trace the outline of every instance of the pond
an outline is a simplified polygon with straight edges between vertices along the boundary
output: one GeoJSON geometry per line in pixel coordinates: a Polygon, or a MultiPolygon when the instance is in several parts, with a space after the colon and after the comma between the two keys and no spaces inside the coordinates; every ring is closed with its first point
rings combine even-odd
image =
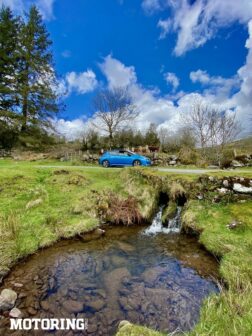
{"type": "MultiPolygon", "coordinates": [[[[193,237],[189,237],[182,234],[166,234],[162,232],[154,235],[147,235],[144,226],[136,227],[107,227],[105,235],[99,239],[86,242],[78,240],[61,241],[52,247],[41,251],[16,266],[4,282],[3,288],[13,288],[19,295],[17,306],[23,313],[25,317],[55,318],[71,318],[78,317],[88,319],[88,335],[115,335],[120,320],[127,320],[133,323],[144,325],[165,332],[171,332],[175,330],[187,331],[192,329],[199,318],[200,308],[203,300],[212,293],[219,292],[214,279],[218,278],[218,263],[193,237]]],[[[6,335],[10,334],[7,318],[0,321],[0,334],[6,335]]],[[[83,332],[54,332],[49,334],[64,335],[83,335],[83,332]]],[[[34,335],[30,330],[27,335],[34,335]]],[[[41,335],[47,335],[44,331],[41,335]]],[[[23,330],[22,336],[26,334],[23,330]]]]}

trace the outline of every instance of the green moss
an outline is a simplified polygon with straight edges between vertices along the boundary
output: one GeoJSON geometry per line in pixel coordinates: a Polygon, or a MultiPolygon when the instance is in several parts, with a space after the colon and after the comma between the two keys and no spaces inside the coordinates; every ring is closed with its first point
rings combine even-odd
{"type": "Polygon", "coordinates": [[[129,324],[131,323],[126,323],[125,325],[121,327],[116,335],[119,336],[164,336],[165,334],[155,331],[145,327],[135,325],[129,324]]]}
{"type": "Polygon", "coordinates": [[[162,221],[163,223],[167,223],[168,220],[174,218],[175,215],[177,210],[177,206],[176,202],[172,201],[171,200],[168,204],[168,205],[164,210],[162,216],[162,221]]]}

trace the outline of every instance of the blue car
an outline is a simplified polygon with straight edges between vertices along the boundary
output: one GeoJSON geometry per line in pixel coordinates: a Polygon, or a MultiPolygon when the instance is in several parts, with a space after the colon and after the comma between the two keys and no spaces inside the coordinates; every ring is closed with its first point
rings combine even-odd
{"type": "Polygon", "coordinates": [[[112,166],[149,166],[151,165],[151,161],[150,159],[146,157],[130,151],[124,150],[115,150],[113,151],[109,151],[104,153],[99,159],[99,164],[106,168],[112,166]]]}

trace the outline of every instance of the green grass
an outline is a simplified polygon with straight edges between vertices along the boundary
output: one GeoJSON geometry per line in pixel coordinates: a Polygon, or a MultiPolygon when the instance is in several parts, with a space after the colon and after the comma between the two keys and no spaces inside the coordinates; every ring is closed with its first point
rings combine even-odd
{"type": "Polygon", "coordinates": [[[206,302],[201,313],[201,320],[194,330],[191,335],[252,335],[252,231],[252,200],[245,203],[225,204],[227,205],[202,203],[198,201],[191,201],[184,216],[185,225],[202,232],[200,240],[206,247],[212,253],[222,257],[220,267],[220,272],[226,284],[226,288],[223,288],[221,294],[210,298],[206,302]],[[236,229],[230,229],[226,226],[235,221],[239,223],[236,229]]]}
{"type": "Polygon", "coordinates": [[[50,245],[61,237],[69,237],[81,232],[91,230],[99,225],[99,220],[96,215],[95,208],[95,199],[93,195],[93,190],[98,190],[105,193],[109,190],[123,195],[124,189],[117,170],[106,170],[94,169],[90,170],[67,169],[70,174],[54,174],[61,169],[40,169],[25,164],[21,164],[8,168],[0,168],[0,237],[1,241],[0,254],[0,264],[2,269],[8,270],[8,267],[19,258],[34,252],[39,248],[50,245]]]}
{"type": "Polygon", "coordinates": [[[116,336],[165,336],[165,334],[152,330],[142,326],[133,325],[130,323],[124,323],[126,324],[122,326],[117,333],[116,336]]]}
{"type": "Polygon", "coordinates": [[[39,249],[50,245],[61,238],[66,238],[92,230],[100,225],[99,207],[108,206],[109,195],[115,195],[119,198],[125,199],[130,196],[135,196],[141,215],[145,218],[150,218],[155,204],[155,188],[149,184],[138,175],[131,174],[131,169],[105,169],[97,167],[89,168],[72,166],[59,168],[43,167],[33,163],[21,162],[15,163],[8,160],[1,160],[0,177],[0,238],[1,242],[0,251],[0,278],[18,259],[33,253],[39,249]]]}

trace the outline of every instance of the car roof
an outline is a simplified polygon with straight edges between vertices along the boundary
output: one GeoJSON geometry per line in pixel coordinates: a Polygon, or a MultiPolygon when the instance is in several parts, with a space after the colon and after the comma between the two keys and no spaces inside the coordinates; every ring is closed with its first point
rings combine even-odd
{"type": "Polygon", "coordinates": [[[134,155],[137,155],[137,153],[135,153],[129,150],[120,149],[116,149],[114,150],[110,150],[104,153],[109,153],[113,154],[120,153],[130,153],[134,155]]]}

